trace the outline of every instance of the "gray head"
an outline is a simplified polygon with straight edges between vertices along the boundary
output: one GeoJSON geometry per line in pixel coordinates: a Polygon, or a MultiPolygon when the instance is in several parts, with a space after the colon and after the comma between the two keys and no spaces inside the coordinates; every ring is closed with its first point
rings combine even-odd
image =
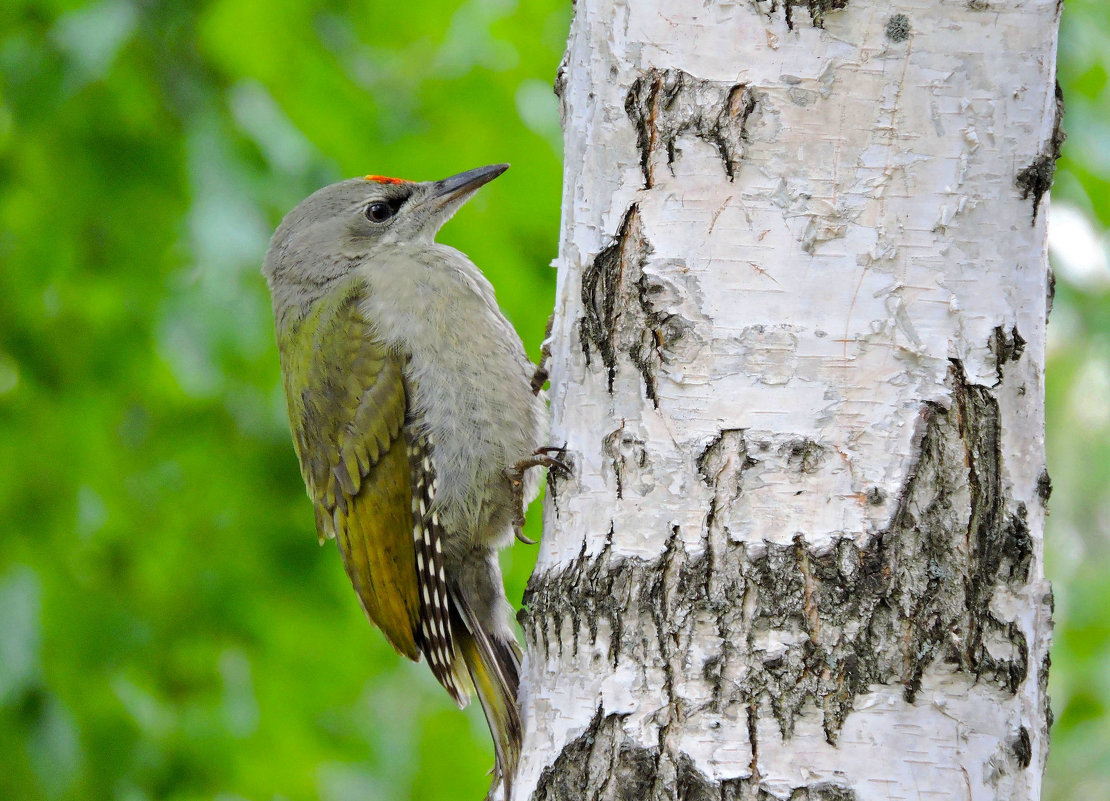
{"type": "Polygon", "coordinates": [[[504,172],[510,165],[500,164],[473,169],[439,181],[415,182],[373,175],[338,182],[316,191],[287,214],[273,235],[262,270],[277,303],[303,294],[314,295],[348,273],[352,267],[374,256],[377,252],[404,244],[431,244],[438,230],[479,188],[504,172]]]}

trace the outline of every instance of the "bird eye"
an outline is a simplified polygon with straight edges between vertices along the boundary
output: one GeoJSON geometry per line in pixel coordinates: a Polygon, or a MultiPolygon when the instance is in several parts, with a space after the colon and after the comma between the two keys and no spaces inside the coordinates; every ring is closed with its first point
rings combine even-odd
{"type": "Polygon", "coordinates": [[[384,222],[394,215],[395,211],[389,204],[382,202],[376,202],[369,205],[364,212],[368,220],[378,223],[384,222]]]}

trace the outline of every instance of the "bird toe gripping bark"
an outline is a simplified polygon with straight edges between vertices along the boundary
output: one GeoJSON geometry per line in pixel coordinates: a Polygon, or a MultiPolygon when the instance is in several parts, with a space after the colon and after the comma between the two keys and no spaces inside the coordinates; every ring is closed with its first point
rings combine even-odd
{"type": "Polygon", "coordinates": [[[509,478],[512,487],[514,515],[512,523],[515,536],[522,543],[533,545],[537,542],[523,535],[525,520],[524,476],[527,470],[534,467],[543,467],[560,471],[568,476],[572,473],[571,467],[567,460],[565,447],[546,446],[537,449],[532,455],[521,460],[505,470],[505,475],[509,478]],[[557,457],[547,454],[556,453],[557,457]]]}

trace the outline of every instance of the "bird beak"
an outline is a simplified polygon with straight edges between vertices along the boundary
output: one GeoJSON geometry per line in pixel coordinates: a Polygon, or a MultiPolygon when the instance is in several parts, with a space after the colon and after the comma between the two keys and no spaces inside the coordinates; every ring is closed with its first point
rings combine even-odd
{"type": "Polygon", "coordinates": [[[473,169],[438,181],[419,183],[419,194],[414,197],[413,206],[410,212],[418,223],[418,236],[427,241],[433,241],[437,232],[478,189],[503,173],[510,165],[498,164],[473,169]]]}
{"type": "Polygon", "coordinates": [[[464,203],[477,189],[496,178],[509,168],[509,164],[498,164],[473,169],[432,183],[430,196],[427,202],[436,212],[447,212],[448,216],[464,203]]]}

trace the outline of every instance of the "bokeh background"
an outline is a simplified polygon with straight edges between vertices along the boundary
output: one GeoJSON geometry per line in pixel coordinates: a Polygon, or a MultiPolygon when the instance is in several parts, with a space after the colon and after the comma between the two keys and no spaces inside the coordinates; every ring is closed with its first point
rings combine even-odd
{"type": "MultiPolygon", "coordinates": [[[[441,235],[482,265],[534,357],[552,304],[559,214],[561,133],[552,84],[572,12],[567,0],[423,0],[419,3],[210,0],[204,2],[7,0],[0,7],[0,799],[279,799],[452,801],[483,798],[492,754],[480,711],[458,714],[426,669],[400,660],[363,618],[332,547],[318,548],[287,431],[265,286],[258,271],[269,233],[286,210],[323,183],[368,171],[427,180],[490,162],[510,161],[514,168],[479,194],[441,235]]],[[[1067,0],[1060,55],[1069,136],[1053,193],[1052,248],[1058,279],[1048,366],[1048,438],[1054,490],[1048,536],[1048,570],[1055,584],[1057,621],[1051,688],[1056,716],[1046,798],[1103,798],[1110,783],[1110,443],[1110,271],[1107,266],[1110,183],[1110,7],[1101,0],[1067,0]]],[[[520,545],[505,555],[510,597],[519,600],[534,557],[520,545]]]]}

